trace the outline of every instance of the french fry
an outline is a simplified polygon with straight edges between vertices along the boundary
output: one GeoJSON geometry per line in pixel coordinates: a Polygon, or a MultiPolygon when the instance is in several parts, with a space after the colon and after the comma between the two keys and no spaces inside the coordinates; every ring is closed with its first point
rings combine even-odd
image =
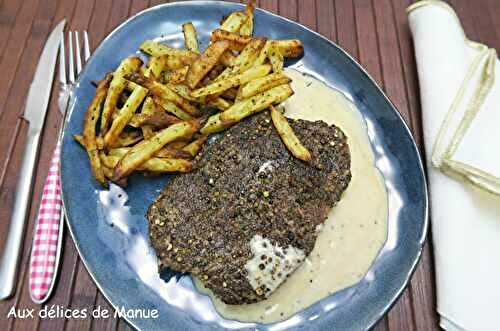
{"type": "Polygon", "coordinates": [[[132,147],[122,159],[118,163],[115,167],[113,173],[113,179],[118,180],[129,175],[133,171],[139,167],[148,160],[165,145],[173,141],[190,136],[198,131],[205,119],[197,119],[190,121],[186,121],[175,124],[156,133],[153,137],[138,144],[132,147]]]}
{"type": "Polygon", "coordinates": [[[271,70],[271,65],[262,65],[251,68],[240,74],[230,77],[226,79],[217,81],[211,84],[193,91],[191,94],[192,97],[199,98],[204,96],[218,94],[223,92],[229,89],[246,83],[257,78],[263,77],[268,74],[271,70]]]}
{"type": "Polygon", "coordinates": [[[120,96],[126,85],[126,81],[123,77],[127,74],[135,71],[139,69],[142,64],[142,60],[140,58],[133,56],[125,59],[121,62],[119,66],[113,74],[113,78],[110,84],[109,89],[105,101],[101,119],[101,135],[105,134],[110,124],[111,119],[113,114],[116,109],[116,105],[120,96]]]}
{"type": "MultiPolygon", "coordinates": [[[[130,150],[130,147],[121,147],[117,148],[114,148],[109,150],[108,152],[108,156],[113,156],[121,158],[122,157],[130,150]]],[[[115,165],[116,167],[116,164],[112,164],[110,163],[106,165],[112,167],[113,169],[115,165]]],[[[106,156],[106,154],[102,153],[101,155],[101,159],[104,157],[102,156],[106,156]]]]}
{"type": "Polygon", "coordinates": [[[145,162],[140,168],[140,170],[144,170],[153,172],[158,173],[164,173],[179,172],[184,173],[192,171],[193,166],[191,161],[185,159],[165,158],[152,158],[145,162]]]}
{"type": "Polygon", "coordinates": [[[106,133],[104,137],[104,142],[105,146],[113,147],[122,131],[131,119],[139,106],[148,93],[148,89],[142,88],[136,88],[132,93],[124,106],[120,111],[118,117],[113,121],[110,129],[106,133]]]}
{"type": "Polygon", "coordinates": [[[197,32],[192,22],[188,22],[182,25],[182,26],[185,42],[185,48],[189,50],[196,53],[199,53],[198,44],[197,32]]]}
{"type": "Polygon", "coordinates": [[[246,15],[244,13],[240,12],[233,12],[222,22],[220,30],[221,29],[230,32],[235,32],[239,31],[244,22],[248,19],[246,15]]]}
{"type": "Polygon", "coordinates": [[[292,128],[284,115],[271,105],[270,108],[271,117],[274,125],[283,142],[292,155],[297,158],[304,161],[310,161],[312,157],[309,151],[300,141],[295,134],[292,128]]]}
{"type": "Polygon", "coordinates": [[[264,64],[267,60],[268,59],[268,55],[270,48],[271,44],[271,40],[268,40],[265,44],[265,46],[261,49],[259,54],[255,60],[253,65],[256,66],[264,64]]]}
{"type": "Polygon", "coordinates": [[[190,66],[197,58],[182,56],[168,56],[167,59],[165,69],[174,70],[181,69],[185,67],[186,66],[190,66]]]}
{"type": "Polygon", "coordinates": [[[282,85],[287,83],[291,81],[289,77],[282,73],[274,73],[269,75],[253,80],[241,87],[239,91],[236,99],[237,101],[251,97],[259,93],[263,92],[276,86],[282,85]]]}
{"type": "Polygon", "coordinates": [[[282,72],[283,71],[284,63],[284,58],[280,50],[275,42],[271,42],[268,52],[268,57],[272,66],[273,72],[278,73],[282,72]]]}
{"type": "MultiPolygon", "coordinates": [[[[145,100],[142,107],[141,112],[141,113],[132,117],[130,125],[134,126],[132,122],[137,115],[144,117],[151,116],[154,112],[155,104],[152,98],[148,96],[145,100]]],[[[149,125],[144,125],[141,121],[142,128],[141,128],[144,139],[148,139],[154,134],[153,130],[154,128],[153,127],[149,125]]]]}
{"type": "Polygon", "coordinates": [[[292,57],[292,58],[301,56],[303,54],[304,50],[303,46],[300,40],[296,39],[293,39],[289,40],[273,40],[273,42],[279,50],[281,54],[285,57],[292,57]]]}
{"type": "Polygon", "coordinates": [[[189,120],[193,118],[191,115],[185,112],[172,102],[167,100],[162,99],[155,96],[156,97],[153,97],[154,102],[162,109],[170,113],[183,120],[189,120]]]}
{"type": "MultiPolygon", "coordinates": [[[[186,159],[165,158],[153,157],[144,162],[137,170],[150,171],[158,173],[183,172],[188,172],[192,170],[192,162],[186,159]]],[[[101,155],[101,160],[107,167],[112,169],[118,165],[121,159],[119,156],[107,155],[101,155]]],[[[122,178],[117,181],[123,180],[122,178]]]]}
{"type": "Polygon", "coordinates": [[[273,45],[280,52],[283,57],[300,57],[303,53],[303,47],[301,41],[296,39],[290,40],[268,40],[266,44],[255,61],[254,66],[264,64],[269,57],[269,54],[273,45]]]}
{"type": "Polygon", "coordinates": [[[146,40],[140,45],[140,50],[152,56],[159,57],[157,56],[168,55],[174,59],[178,59],[182,61],[193,61],[197,59],[199,55],[196,53],[189,50],[181,49],[174,48],[151,40],[146,40]]]}
{"type": "Polygon", "coordinates": [[[247,3],[246,7],[244,12],[247,17],[247,19],[241,26],[239,30],[239,33],[244,36],[252,36],[253,32],[253,13],[255,5],[255,1],[253,0],[248,0],[247,3]]]}
{"type": "Polygon", "coordinates": [[[129,124],[134,127],[140,127],[144,128],[144,126],[152,127],[157,128],[164,128],[170,125],[183,121],[174,116],[168,114],[164,112],[155,112],[150,114],[135,114],[132,118],[129,124]]]}
{"type": "MultiPolygon", "coordinates": [[[[141,86],[129,80],[126,80],[125,90],[129,92],[132,92],[136,87],[141,86]]],[[[123,93],[122,96],[124,95],[123,93]]]]}
{"type": "Polygon", "coordinates": [[[221,29],[217,29],[212,32],[211,39],[212,42],[221,41],[225,41],[229,42],[229,49],[236,51],[240,51],[253,39],[248,36],[243,36],[239,34],[234,32],[229,32],[221,29]]]}
{"type": "Polygon", "coordinates": [[[224,66],[229,67],[233,66],[236,58],[230,50],[226,50],[222,55],[221,54],[220,61],[224,66]]]}
{"type": "Polygon", "coordinates": [[[117,146],[124,147],[132,145],[138,142],[143,139],[143,134],[142,136],[141,132],[135,131],[131,131],[133,132],[122,132],[119,137],[116,143],[117,146]]]}
{"type": "Polygon", "coordinates": [[[217,98],[210,100],[207,104],[216,108],[223,111],[231,107],[232,105],[232,103],[220,97],[217,97],[217,98]]]}
{"type": "Polygon", "coordinates": [[[189,152],[181,150],[181,149],[172,148],[167,146],[164,146],[163,148],[158,151],[155,155],[157,157],[168,158],[185,159],[189,159],[191,158],[191,154],[189,152]]]}
{"type": "Polygon", "coordinates": [[[266,38],[254,38],[248,43],[239,55],[235,59],[233,67],[229,67],[224,70],[214,81],[218,81],[226,79],[232,76],[237,75],[243,72],[252,66],[260,52],[266,43],[266,38]]]}
{"type": "Polygon", "coordinates": [[[96,137],[96,143],[97,147],[99,150],[103,150],[105,146],[104,145],[104,141],[103,137],[99,135],[99,136],[96,137]]]}
{"type": "Polygon", "coordinates": [[[161,55],[163,56],[153,57],[149,60],[148,67],[144,75],[147,77],[151,77],[155,79],[158,79],[166,66],[168,55],[161,55]]]}
{"type": "MultiPolygon", "coordinates": [[[[168,158],[177,158],[190,159],[191,155],[188,151],[184,151],[180,149],[171,147],[167,145],[155,153],[155,157],[168,158]]],[[[128,147],[124,147],[120,148],[110,149],[108,155],[117,157],[121,158],[131,149],[128,147]]]]}
{"type": "Polygon", "coordinates": [[[193,116],[198,116],[200,115],[198,110],[186,100],[170,89],[165,85],[137,73],[132,73],[126,76],[128,79],[148,89],[150,93],[157,97],[161,99],[167,100],[172,102],[189,114],[193,116]]]}
{"type": "Polygon", "coordinates": [[[258,94],[250,98],[234,104],[231,108],[221,113],[220,119],[224,124],[228,123],[232,125],[257,112],[264,110],[270,105],[280,103],[292,95],[293,95],[293,91],[288,84],[283,84],[285,85],[278,86],[269,90],[258,94]]]}
{"type": "Polygon", "coordinates": [[[187,86],[194,89],[203,78],[217,63],[222,54],[228,49],[229,45],[228,41],[216,41],[218,42],[211,43],[204,52],[190,67],[188,72],[186,76],[186,80],[187,86]]]}
{"type": "Polygon", "coordinates": [[[85,115],[83,134],[83,142],[89,158],[93,175],[97,181],[103,185],[106,185],[106,181],[101,164],[99,156],[99,152],[96,141],[96,127],[101,111],[101,104],[105,99],[108,88],[112,79],[112,75],[108,74],[105,79],[100,82],[96,90],[96,93],[85,115]]]}
{"type": "Polygon", "coordinates": [[[252,97],[233,104],[230,108],[221,113],[216,114],[210,117],[208,121],[200,131],[203,134],[207,134],[219,132],[235,124],[245,118],[253,114],[268,108],[271,104],[277,104],[283,101],[293,94],[293,91],[287,83],[273,88],[267,91],[258,94],[252,97]]]}
{"type": "Polygon", "coordinates": [[[178,149],[182,149],[184,147],[188,144],[191,137],[185,137],[187,138],[182,138],[172,142],[164,146],[164,148],[178,149]]]}
{"type": "MultiPolygon", "coordinates": [[[[109,168],[104,165],[102,165],[104,176],[109,179],[111,179],[112,175],[112,169],[109,168]]],[[[101,161],[102,163],[102,159],[101,157],[101,161]]]]}
{"type": "Polygon", "coordinates": [[[184,147],[183,146],[182,151],[187,152],[189,153],[191,157],[195,157],[205,143],[209,136],[205,135],[204,135],[190,143],[184,147]]]}
{"type": "Polygon", "coordinates": [[[183,98],[188,100],[192,102],[198,102],[200,101],[196,98],[192,97],[191,94],[192,90],[187,86],[183,84],[166,83],[167,87],[179,95],[183,98]]]}
{"type": "Polygon", "coordinates": [[[179,84],[184,82],[186,78],[187,74],[189,70],[189,66],[187,66],[177,69],[174,70],[170,72],[170,76],[169,77],[168,82],[172,84],[179,84]]]}
{"type": "Polygon", "coordinates": [[[81,147],[85,148],[85,144],[83,136],[78,134],[74,134],[73,137],[75,141],[79,143],[81,147]]]}

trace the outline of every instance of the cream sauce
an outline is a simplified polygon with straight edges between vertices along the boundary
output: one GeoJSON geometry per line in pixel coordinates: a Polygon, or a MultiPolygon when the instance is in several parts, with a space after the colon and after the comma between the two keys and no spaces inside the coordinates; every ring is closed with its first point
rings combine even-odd
{"type": "Polygon", "coordinates": [[[317,301],[337,291],[355,284],[365,275],[387,238],[388,198],[383,178],[374,163],[374,155],[368,138],[366,126],[357,108],[341,93],[330,88],[319,80],[288,68],[285,73],[292,78],[292,87],[295,94],[282,105],[287,117],[314,121],[319,120],[340,127],[347,136],[350,149],[352,179],[340,202],[331,211],[317,239],[314,249],[304,263],[291,274],[290,278],[265,300],[254,304],[242,305],[226,305],[218,299],[198,281],[195,282],[199,288],[211,296],[217,311],[225,318],[246,321],[269,323],[286,319],[317,301]]]}

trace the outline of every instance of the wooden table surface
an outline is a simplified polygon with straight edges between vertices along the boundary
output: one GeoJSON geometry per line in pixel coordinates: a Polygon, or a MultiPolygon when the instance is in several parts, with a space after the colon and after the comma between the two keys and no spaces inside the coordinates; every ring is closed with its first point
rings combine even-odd
{"type": "MultiPolygon", "coordinates": [[[[129,16],[164,1],[130,0],[0,0],[0,221],[0,247],[3,248],[12,210],[15,185],[18,179],[27,126],[21,117],[26,96],[41,50],[50,31],[62,19],[66,17],[70,30],[88,30],[93,49],[111,30],[129,16]]],[[[418,145],[422,147],[422,133],[417,78],[412,43],[405,10],[412,0],[259,0],[258,6],[304,24],[337,43],[357,59],[386,92],[410,126],[418,145]]],[[[47,172],[61,117],[56,105],[58,88],[57,82],[54,87],[43,135],[33,194],[34,198],[30,213],[16,294],[11,300],[0,302],[0,330],[116,330],[131,329],[125,321],[111,318],[98,320],[84,319],[6,319],[11,307],[41,309],[42,307],[31,302],[28,292],[27,272],[34,220],[41,191],[47,172]]],[[[435,293],[431,246],[429,239],[420,263],[408,287],[391,310],[376,326],[375,330],[434,330],[439,328],[435,308],[435,293]]],[[[110,307],[89,276],[75,249],[72,239],[66,233],[60,275],[53,296],[47,304],[75,308],[110,307]]],[[[499,49],[500,21],[493,19],[500,16],[500,0],[453,0],[449,1],[455,8],[470,39],[481,41],[499,49]]]]}

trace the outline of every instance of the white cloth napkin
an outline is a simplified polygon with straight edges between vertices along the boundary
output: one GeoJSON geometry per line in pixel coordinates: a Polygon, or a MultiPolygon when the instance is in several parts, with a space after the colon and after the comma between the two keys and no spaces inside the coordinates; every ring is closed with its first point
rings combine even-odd
{"type": "Polygon", "coordinates": [[[437,305],[441,326],[447,330],[487,331],[500,330],[500,196],[486,192],[498,190],[497,180],[500,175],[500,65],[494,51],[467,40],[459,20],[452,8],[443,2],[425,0],[409,7],[409,22],[414,41],[420,88],[431,207],[431,217],[437,288],[437,305]],[[445,152],[452,142],[454,134],[459,130],[460,124],[471,124],[453,154],[447,156],[445,152]],[[463,118],[474,113],[474,103],[479,106],[477,114],[469,120],[463,118]],[[457,169],[450,169],[450,165],[457,165],[457,169]]]}

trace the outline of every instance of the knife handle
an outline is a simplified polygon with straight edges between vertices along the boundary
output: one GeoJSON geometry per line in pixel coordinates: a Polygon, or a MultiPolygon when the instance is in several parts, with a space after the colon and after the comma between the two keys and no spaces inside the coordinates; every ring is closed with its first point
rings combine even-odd
{"type": "Polygon", "coordinates": [[[31,198],[32,182],[37,155],[40,137],[40,131],[29,128],[28,131],[26,147],[15,193],[14,205],[7,240],[3,252],[2,260],[0,262],[0,301],[9,297],[15,292],[17,269],[21,256],[22,240],[27,216],[31,198]]]}
{"type": "Polygon", "coordinates": [[[50,296],[54,283],[58,267],[62,241],[62,235],[64,214],[62,206],[60,174],[60,144],[58,143],[53,154],[49,171],[44,186],[40,205],[35,225],[33,243],[31,253],[29,271],[29,291],[31,299],[36,303],[42,303],[50,296]]]}

